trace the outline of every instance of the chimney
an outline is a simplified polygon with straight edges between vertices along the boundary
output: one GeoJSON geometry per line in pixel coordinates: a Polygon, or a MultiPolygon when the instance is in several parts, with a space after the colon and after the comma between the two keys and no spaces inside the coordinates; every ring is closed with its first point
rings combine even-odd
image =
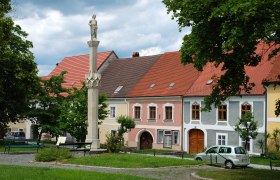
{"type": "Polygon", "coordinates": [[[139,57],[139,55],[140,57],[139,52],[133,52],[132,57],[134,58],[135,57],[139,57]]]}

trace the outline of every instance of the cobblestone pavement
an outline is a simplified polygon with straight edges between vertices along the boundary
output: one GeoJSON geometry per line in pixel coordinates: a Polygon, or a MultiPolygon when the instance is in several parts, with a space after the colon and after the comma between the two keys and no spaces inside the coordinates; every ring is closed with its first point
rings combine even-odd
{"type": "Polygon", "coordinates": [[[71,169],[75,169],[91,171],[96,171],[114,173],[118,173],[127,174],[145,177],[154,178],[165,180],[173,179],[183,180],[194,179],[196,178],[191,177],[191,173],[195,172],[202,169],[205,170],[216,170],[221,168],[212,167],[208,166],[203,166],[181,167],[175,167],[153,168],[114,168],[104,167],[90,166],[63,164],[58,163],[54,162],[48,163],[38,162],[34,162],[34,154],[28,154],[0,154],[0,164],[10,165],[31,166],[41,167],[56,168],[71,169]]]}

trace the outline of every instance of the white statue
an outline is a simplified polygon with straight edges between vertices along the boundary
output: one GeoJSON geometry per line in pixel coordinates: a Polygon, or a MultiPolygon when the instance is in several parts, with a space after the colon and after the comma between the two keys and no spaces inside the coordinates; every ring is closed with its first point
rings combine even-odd
{"type": "Polygon", "coordinates": [[[92,40],[97,38],[97,22],[95,18],[96,18],[96,17],[95,13],[92,17],[92,18],[89,22],[89,24],[91,32],[91,38],[92,40]]]}

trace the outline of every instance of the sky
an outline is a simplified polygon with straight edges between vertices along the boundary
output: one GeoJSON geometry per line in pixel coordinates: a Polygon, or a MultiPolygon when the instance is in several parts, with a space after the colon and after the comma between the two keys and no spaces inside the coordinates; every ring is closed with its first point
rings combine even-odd
{"type": "Polygon", "coordinates": [[[113,50],[120,58],[127,57],[131,57],[133,52],[139,52],[141,56],[159,54],[172,51],[178,51],[181,45],[183,36],[191,31],[188,27],[179,32],[177,22],[171,19],[171,15],[167,14],[167,10],[164,4],[159,0],[11,0],[12,4],[13,10],[10,14],[16,24],[21,26],[23,30],[29,34],[27,39],[33,42],[33,49],[30,49],[34,54],[39,71],[39,76],[48,75],[55,66],[55,64],[59,62],[65,57],[85,54],[89,54],[89,48],[87,42],[90,38],[90,28],[88,23],[94,13],[98,22],[98,29],[97,38],[100,42],[97,52],[101,52],[113,50]]]}

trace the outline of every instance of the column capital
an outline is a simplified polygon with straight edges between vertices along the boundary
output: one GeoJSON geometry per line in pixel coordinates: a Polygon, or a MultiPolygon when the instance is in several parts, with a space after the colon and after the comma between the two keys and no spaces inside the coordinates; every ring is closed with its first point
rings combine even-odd
{"type": "Polygon", "coordinates": [[[98,88],[100,86],[101,74],[97,73],[89,73],[86,79],[86,86],[88,89],[93,88],[98,88]]]}

